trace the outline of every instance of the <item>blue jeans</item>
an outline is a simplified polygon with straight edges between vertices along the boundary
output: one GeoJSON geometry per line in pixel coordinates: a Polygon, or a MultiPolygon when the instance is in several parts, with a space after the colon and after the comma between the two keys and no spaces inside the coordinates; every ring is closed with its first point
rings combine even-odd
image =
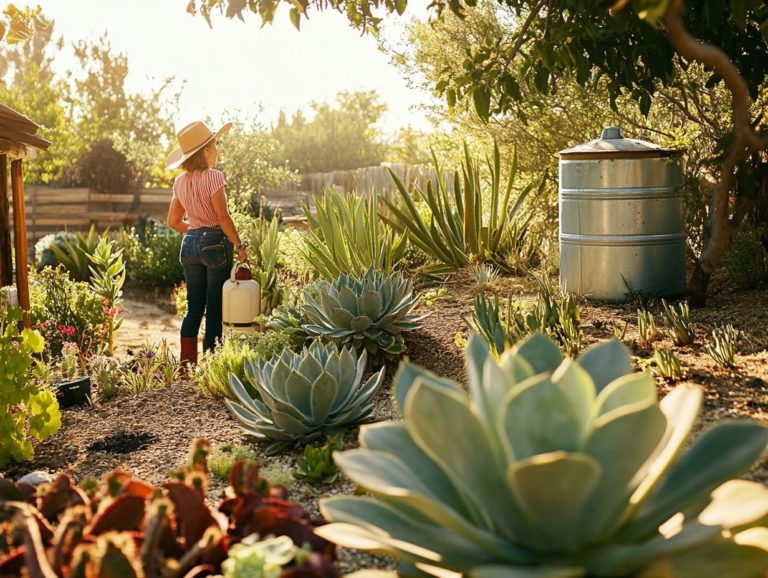
{"type": "Polygon", "coordinates": [[[181,337],[190,337],[197,338],[204,314],[206,319],[203,351],[212,350],[222,338],[222,293],[224,284],[231,274],[234,249],[232,244],[220,228],[199,228],[189,230],[183,239],[180,254],[180,262],[184,271],[187,290],[187,313],[182,322],[181,329],[181,337]]]}

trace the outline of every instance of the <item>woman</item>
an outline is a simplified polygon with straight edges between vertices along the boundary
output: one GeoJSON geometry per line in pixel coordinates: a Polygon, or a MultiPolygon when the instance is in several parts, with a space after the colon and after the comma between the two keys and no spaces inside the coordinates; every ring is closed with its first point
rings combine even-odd
{"type": "Polygon", "coordinates": [[[183,171],[174,181],[173,196],[169,209],[167,222],[170,227],[184,235],[179,259],[183,267],[187,290],[187,313],[182,322],[180,361],[184,367],[197,363],[197,338],[203,315],[206,319],[203,351],[213,350],[222,335],[222,287],[232,271],[233,249],[237,249],[239,262],[247,259],[246,244],[242,242],[228,211],[224,175],[216,167],[218,157],[217,140],[233,126],[229,122],[214,134],[203,122],[197,121],[182,128],[177,135],[179,146],[166,158],[166,167],[172,169],[181,166],[183,171]]]}

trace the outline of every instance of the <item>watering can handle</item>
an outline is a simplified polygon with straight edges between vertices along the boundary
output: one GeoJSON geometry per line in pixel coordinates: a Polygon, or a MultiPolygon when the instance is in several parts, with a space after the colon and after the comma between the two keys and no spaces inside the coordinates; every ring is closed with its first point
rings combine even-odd
{"type": "Polygon", "coordinates": [[[230,281],[235,282],[238,280],[248,280],[252,279],[252,273],[250,265],[247,261],[239,262],[236,261],[233,265],[231,272],[230,281]],[[237,276],[240,275],[239,271],[241,268],[247,270],[247,273],[244,273],[242,278],[237,276]]]}

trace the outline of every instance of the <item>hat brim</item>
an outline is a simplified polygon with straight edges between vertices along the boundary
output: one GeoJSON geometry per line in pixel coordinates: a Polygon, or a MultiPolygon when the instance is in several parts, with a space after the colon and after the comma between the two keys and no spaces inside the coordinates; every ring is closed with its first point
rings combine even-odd
{"type": "Polygon", "coordinates": [[[229,122],[223,125],[217,132],[198,146],[185,153],[183,151],[180,146],[176,147],[167,157],[165,163],[166,169],[174,169],[179,167],[184,161],[188,159],[201,149],[208,145],[212,141],[217,139],[227,133],[232,128],[233,124],[229,122]]]}

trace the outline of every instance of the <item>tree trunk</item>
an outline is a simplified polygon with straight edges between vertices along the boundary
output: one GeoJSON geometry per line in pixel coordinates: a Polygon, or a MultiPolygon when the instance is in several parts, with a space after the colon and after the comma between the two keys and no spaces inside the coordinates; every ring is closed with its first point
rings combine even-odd
{"type": "Polygon", "coordinates": [[[689,284],[689,304],[693,307],[706,307],[708,286],[711,278],[711,274],[704,271],[701,265],[701,262],[697,260],[696,264],[691,276],[689,284]]]}

